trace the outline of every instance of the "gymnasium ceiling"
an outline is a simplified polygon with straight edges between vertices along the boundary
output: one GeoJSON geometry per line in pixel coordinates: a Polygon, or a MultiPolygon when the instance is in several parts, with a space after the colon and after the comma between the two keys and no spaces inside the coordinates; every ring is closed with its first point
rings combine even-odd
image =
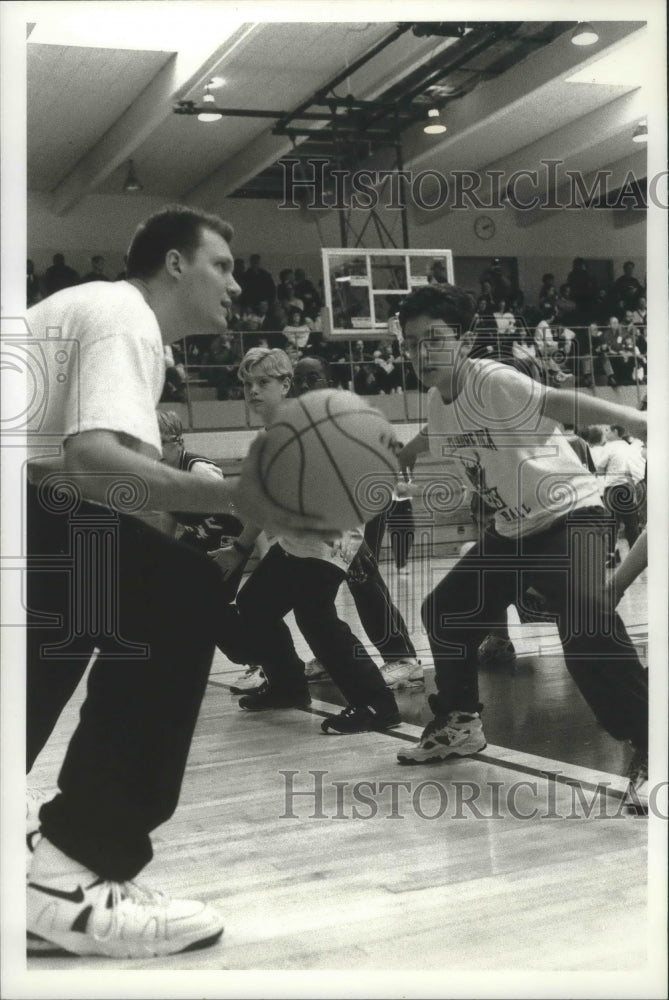
{"type": "MultiPolygon", "coordinates": [[[[542,158],[556,157],[585,174],[631,161],[643,169],[646,149],[632,142],[633,127],[648,114],[650,64],[644,22],[597,22],[598,44],[577,48],[569,39],[576,22],[470,22],[462,38],[433,33],[419,37],[408,23],[400,33],[397,23],[244,23],[231,20],[232,6],[171,1],[160,26],[120,23],[154,4],[115,4],[115,21],[105,26],[98,19],[87,37],[80,22],[77,45],[62,8],[88,8],[95,4],[27,4],[28,189],[47,195],[56,214],[68,213],[86,194],[120,194],[131,157],[145,195],[212,206],[223,196],[280,198],[282,171],[277,162],[285,155],[328,155],[327,134],[294,137],[276,133],[277,120],[264,117],[226,117],[209,125],[173,110],[182,101],[201,106],[205,84],[214,76],[226,81],[213,92],[217,107],[304,112],[307,102],[335,97],[383,103],[392,109],[352,112],[341,105],[337,125],[357,130],[346,154],[357,162],[387,163],[388,151],[374,143],[399,119],[406,168],[532,170],[542,158]],[[423,134],[424,113],[435,103],[449,129],[444,136],[423,134]],[[371,59],[362,59],[393,34],[398,35],[371,59]],[[62,16],[49,18],[49,9],[59,7],[62,16]],[[345,71],[361,60],[361,65],[347,76],[345,71]],[[579,83],[568,80],[580,72],[579,83]]],[[[325,121],[292,118],[284,126],[322,130],[325,121]]],[[[327,114],[327,106],[310,104],[307,111],[327,114]]]]}

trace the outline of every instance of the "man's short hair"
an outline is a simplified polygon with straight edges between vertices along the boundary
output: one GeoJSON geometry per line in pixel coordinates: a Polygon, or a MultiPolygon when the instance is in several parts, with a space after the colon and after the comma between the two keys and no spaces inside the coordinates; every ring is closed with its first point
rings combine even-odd
{"type": "Polygon", "coordinates": [[[128,278],[150,278],[159,272],[164,265],[166,254],[171,250],[177,250],[191,261],[201,243],[203,231],[210,230],[218,234],[229,243],[234,235],[233,227],[218,216],[178,205],[168,206],[152,216],[139,226],[134,235],[129,248],[126,271],[128,278]]]}
{"type": "Polygon", "coordinates": [[[181,420],[175,411],[159,410],[157,412],[159,430],[162,442],[172,440],[183,444],[183,426],[181,420]]]}
{"type": "Polygon", "coordinates": [[[268,348],[256,347],[247,351],[239,365],[238,377],[241,382],[252,373],[252,369],[259,369],[263,374],[276,378],[292,378],[293,372],[293,366],[286,352],[278,348],[268,348]]]}
{"type": "Polygon", "coordinates": [[[443,321],[455,330],[458,337],[470,330],[475,310],[475,306],[471,296],[458,287],[446,284],[424,286],[411,293],[401,304],[399,310],[399,321],[403,332],[407,322],[422,315],[443,321]]]}

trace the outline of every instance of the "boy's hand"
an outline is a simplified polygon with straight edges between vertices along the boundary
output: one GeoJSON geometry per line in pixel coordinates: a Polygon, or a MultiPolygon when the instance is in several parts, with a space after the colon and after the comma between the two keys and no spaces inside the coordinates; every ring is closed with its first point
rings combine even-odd
{"type": "Polygon", "coordinates": [[[228,545],[209,553],[210,558],[218,565],[222,573],[224,579],[229,578],[239,566],[248,561],[250,556],[242,553],[232,545],[228,545]]]}

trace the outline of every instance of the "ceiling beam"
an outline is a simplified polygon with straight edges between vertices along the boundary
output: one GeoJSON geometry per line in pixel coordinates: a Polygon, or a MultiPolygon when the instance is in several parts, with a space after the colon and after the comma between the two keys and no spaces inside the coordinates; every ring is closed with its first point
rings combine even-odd
{"type": "Polygon", "coordinates": [[[62,215],[75,206],[84,196],[93,191],[126,160],[130,158],[143,141],[172,113],[174,102],[196,87],[202,86],[214,75],[218,65],[234,51],[247,44],[258,26],[254,24],[243,24],[222,44],[214,47],[213,40],[205,44],[196,52],[174,54],[132,104],[57,186],[52,195],[52,209],[56,215],[62,215]]]}
{"type": "Polygon", "coordinates": [[[474,169],[484,164],[472,162],[473,141],[477,134],[497,128],[501,118],[506,118],[516,110],[521,115],[523,103],[530,94],[561,78],[572,75],[576,70],[598,60],[609,49],[626,41],[631,34],[645,27],[645,22],[599,22],[600,42],[590,49],[572,45],[569,33],[561,35],[551,44],[540,49],[505,72],[501,78],[483,82],[464,98],[446,103],[450,131],[438,142],[427,142],[421,128],[408,131],[404,141],[405,161],[415,167],[434,163],[441,156],[450,168],[474,169]]]}
{"type": "MultiPolygon", "coordinates": [[[[231,194],[261,172],[276,163],[281,157],[290,155],[295,151],[291,139],[265,132],[252,141],[243,149],[231,157],[209,176],[183,194],[184,200],[193,201],[206,207],[216,205],[221,198],[231,194]]],[[[346,82],[346,90],[360,100],[372,101],[399,79],[417,70],[425,61],[454,43],[455,39],[420,39],[407,32],[396,39],[388,51],[392,58],[383,57],[371,60],[360,67],[346,82]]],[[[303,111],[309,102],[302,102],[299,106],[303,111]]],[[[327,115],[322,124],[327,125],[327,115]]]]}

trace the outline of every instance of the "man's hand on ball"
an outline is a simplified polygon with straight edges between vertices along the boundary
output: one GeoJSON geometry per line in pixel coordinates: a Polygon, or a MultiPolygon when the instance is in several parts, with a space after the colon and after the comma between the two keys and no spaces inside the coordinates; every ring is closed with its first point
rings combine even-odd
{"type": "Polygon", "coordinates": [[[222,573],[224,579],[226,579],[243,563],[247,561],[249,557],[231,545],[227,545],[209,553],[209,555],[218,566],[222,573]]]}

